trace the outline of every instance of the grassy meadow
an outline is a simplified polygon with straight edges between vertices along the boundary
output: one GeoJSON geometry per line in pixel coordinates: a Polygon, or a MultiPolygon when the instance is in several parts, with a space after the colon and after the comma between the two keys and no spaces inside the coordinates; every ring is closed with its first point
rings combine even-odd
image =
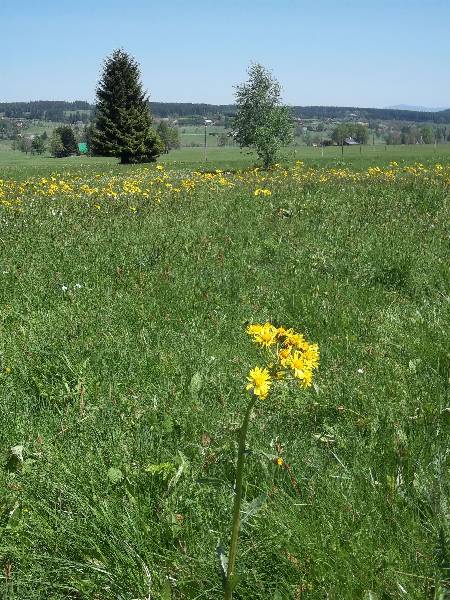
{"type": "Polygon", "coordinates": [[[208,600],[222,597],[222,586],[216,549],[229,543],[237,433],[247,401],[246,375],[262,358],[245,332],[246,324],[270,322],[296,329],[320,346],[321,365],[312,388],[279,388],[256,405],[249,429],[243,521],[238,560],[240,579],[235,596],[238,600],[447,599],[450,595],[449,315],[449,147],[373,148],[358,149],[325,148],[288,149],[274,172],[253,170],[254,158],[235,149],[210,149],[205,165],[202,149],[185,148],[162,157],[159,165],[123,167],[108,159],[27,157],[16,152],[0,152],[0,442],[0,597],[9,600],[208,600]]]}
{"type": "MultiPolygon", "coordinates": [[[[423,161],[428,162],[446,162],[450,160],[450,144],[435,145],[409,145],[390,146],[380,145],[356,147],[345,147],[343,156],[340,147],[327,147],[323,148],[302,146],[284,148],[281,152],[282,164],[292,164],[297,160],[303,160],[307,164],[319,167],[345,165],[360,169],[375,165],[388,166],[391,160],[410,163],[423,161]]],[[[29,176],[40,175],[45,176],[52,172],[58,172],[78,170],[97,172],[116,170],[121,173],[130,166],[118,166],[116,160],[100,157],[90,157],[82,156],[56,159],[48,155],[26,155],[19,151],[10,150],[10,142],[0,142],[0,177],[25,178],[29,176]]],[[[188,169],[214,170],[218,168],[232,170],[252,168],[258,160],[254,152],[240,149],[236,147],[220,147],[209,145],[209,140],[205,159],[204,147],[183,147],[160,157],[159,162],[177,170],[188,169]]]]}

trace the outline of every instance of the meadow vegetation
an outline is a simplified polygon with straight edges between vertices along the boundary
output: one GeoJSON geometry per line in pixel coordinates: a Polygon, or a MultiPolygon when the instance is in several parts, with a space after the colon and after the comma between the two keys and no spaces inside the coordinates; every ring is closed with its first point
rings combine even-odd
{"type": "Polygon", "coordinates": [[[446,155],[413,156],[424,149],[411,148],[410,153],[347,154],[343,162],[335,149],[311,150],[302,163],[289,149],[271,172],[248,167],[255,159],[230,148],[211,156],[206,169],[199,166],[194,150],[175,150],[158,165],[118,167],[111,159],[23,157],[14,165],[3,162],[0,174],[0,391],[2,467],[0,471],[0,591],[7,600],[213,599],[223,595],[217,548],[228,548],[237,450],[237,434],[248,402],[247,375],[259,362],[258,348],[250,343],[245,330],[252,324],[268,322],[300,331],[320,346],[320,366],[310,387],[280,385],[256,401],[249,424],[236,597],[243,600],[320,599],[392,600],[401,598],[442,600],[450,594],[449,457],[449,197],[450,169],[446,155]]]}

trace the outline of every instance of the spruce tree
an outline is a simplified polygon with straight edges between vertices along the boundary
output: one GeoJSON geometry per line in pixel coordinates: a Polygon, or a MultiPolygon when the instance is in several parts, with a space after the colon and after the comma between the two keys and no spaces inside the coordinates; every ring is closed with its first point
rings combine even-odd
{"type": "Polygon", "coordinates": [[[50,148],[52,155],[58,158],[65,157],[78,154],[78,147],[73,130],[70,126],[61,126],[54,129],[50,142],[50,148]]]}
{"type": "Polygon", "coordinates": [[[92,135],[92,145],[93,153],[98,155],[119,157],[122,164],[154,161],[161,151],[161,143],[158,136],[151,126],[152,121],[149,109],[148,98],[141,84],[139,66],[135,59],[119,48],[113,52],[105,61],[102,76],[96,91],[97,97],[95,125],[92,135]]]}

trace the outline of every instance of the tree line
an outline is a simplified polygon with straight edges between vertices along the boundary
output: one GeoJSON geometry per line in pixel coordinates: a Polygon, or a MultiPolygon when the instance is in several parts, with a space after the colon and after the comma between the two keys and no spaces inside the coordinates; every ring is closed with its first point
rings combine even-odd
{"type": "Polygon", "coordinates": [[[413,144],[430,144],[436,142],[438,143],[446,141],[450,141],[450,129],[447,133],[447,127],[436,127],[434,128],[430,125],[425,125],[420,127],[409,125],[404,125],[399,129],[390,131],[383,136],[387,145],[413,144]]]}
{"type": "Polygon", "coordinates": [[[450,123],[450,109],[436,112],[428,112],[393,109],[365,108],[355,107],[312,106],[292,106],[291,110],[294,117],[308,119],[314,118],[327,119],[342,119],[347,118],[352,115],[361,120],[391,120],[415,122],[450,123]]]}
{"type": "Polygon", "coordinates": [[[41,101],[0,103],[0,113],[9,118],[54,121],[73,123],[77,121],[88,122],[93,107],[88,102],[79,100],[71,102],[65,101],[41,101]]]}
{"type": "MultiPolygon", "coordinates": [[[[450,109],[436,112],[411,111],[407,110],[352,107],[317,106],[291,106],[290,110],[293,117],[303,119],[344,119],[355,114],[359,120],[390,120],[414,122],[427,122],[439,124],[445,124],[450,123],[450,109]]],[[[57,101],[43,101],[0,103],[0,113],[10,118],[34,119],[72,123],[79,121],[87,122],[94,117],[95,106],[85,101],[78,100],[73,102],[57,101]]],[[[198,124],[199,117],[214,118],[220,116],[231,117],[235,115],[237,109],[236,105],[230,104],[183,103],[173,102],[156,102],[150,101],[149,106],[153,116],[160,118],[184,118],[196,120],[185,124],[198,124]]]]}

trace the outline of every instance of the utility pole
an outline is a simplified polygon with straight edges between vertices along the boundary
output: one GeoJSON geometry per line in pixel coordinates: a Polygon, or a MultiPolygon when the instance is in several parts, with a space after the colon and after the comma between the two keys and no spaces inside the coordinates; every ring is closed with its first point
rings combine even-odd
{"type": "Polygon", "coordinates": [[[204,133],[204,157],[206,163],[207,161],[207,126],[213,124],[213,121],[205,118],[204,121],[204,128],[205,126],[204,133]]]}

